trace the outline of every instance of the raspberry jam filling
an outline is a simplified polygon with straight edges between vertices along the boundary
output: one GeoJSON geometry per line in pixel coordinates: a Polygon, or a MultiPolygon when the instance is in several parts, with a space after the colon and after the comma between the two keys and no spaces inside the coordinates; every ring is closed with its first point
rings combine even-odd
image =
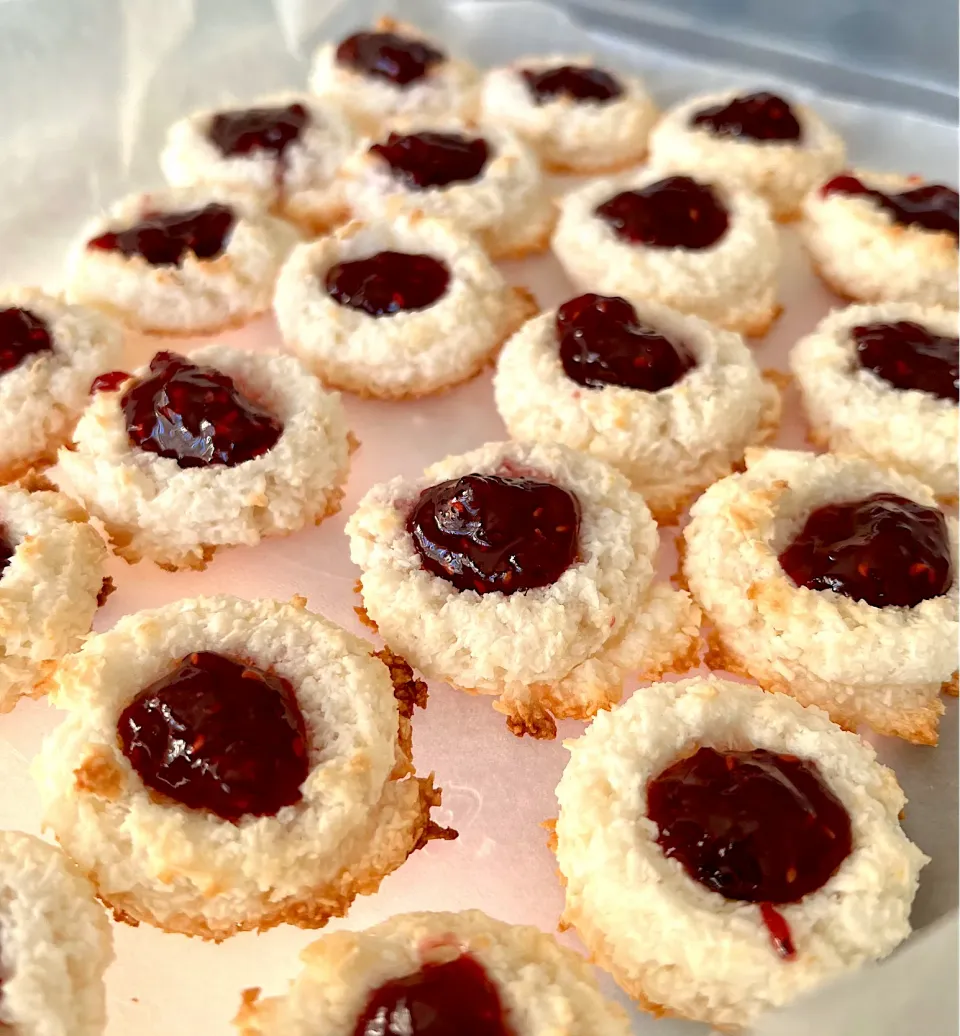
{"type": "Polygon", "coordinates": [[[422,492],[406,524],[425,569],[451,583],[456,589],[508,594],[553,584],[577,558],[581,506],[574,495],[558,486],[532,479],[471,474],[430,487],[422,492]]]}
{"type": "Polygon", "coordinates": [[[133,377],[130,373],[118,370],[106,372],[97,376],[93,381],[90,388],[91,395],[101,391],[115,391],[126,381],[133,377]]]}
{"type": "Polygon", "coordinates": [[[614,385],[650,392],[657,392],[674,384],[696,365],[695,357],[683,343],[672,340],[639,320],[633,306],[624,298],[585,294],[567,301],[557,310],[556,327],[561,363],[567,376],[581,385],[592,388],[614,385]]]}
{"type": "Polygon", "coordinates": [[[0,374],[12,370],[30,356],[42,352],[51,352],[54,348],[48,324],[29,310],[14,307],[0,310],[0,374]]]}
{"type": "Polygon", "coordinates": [[[427,963],[416,973],[387,982],[372,992],[353,1032],[353,1036],[513,1036],[513,1031],[507,1024],[503,1007],[496,987],[480,963],[471,956],[464,954],[447,963],[427,963]]]}
{"type": "Polygon", "coordinates": [[[1,580],[15,552],[15,546],[10,542],[9,533],[5,526],[0,523],[0,578],[1,580]]]}
{"type": "Polygon", "coordinates": [[[554,68],[538,70],[522,70],[521,74],[533,98],[538,105],[551,102],[559,97],[565,97],[575,100],[586,100],[604,102],[619,98],[623,93],[623,87],[614,76],[598,68],[565,65],[554,68]]]}
{"type": "Polygon", "coordinates": [[[911,607],[947,592],[953,582],[953,567],[945,519],[941,511],[890,493],[878,493],[858,501],[834,504],[814,510],[793,542],[778,556],[782,568],[797,585],[816,590],[830,590],[876,607],[894,606],[911,607]]]}
{"type": "Polygon", "coordinates": [[[801,126],[788,102],[775,94],[763,91],[737,97],[730,102],[709,107],[698,112],[691,118],[691,125],[708,128],[714,135],[761,141],[799,142],[802,135],[801,126]]]}
{"type": "Polygon", "coordinates": [[[862,181],[850,174],[841,174],[831,179],[821,187],[821,195],[841,194],[867,198],[887,213],[899,224],[905,226],[917,226],[932,231],[947,232],[958,237],[958,191],[944,185],[930,184],[900,192],[889,193],[867,187],[862,181]]]}
{"type": "Polygon", "coordinates": [[[411,39],[389,32],[361,32],[348,37],[341,42],[336,51],[336,62],[365,75],[385,80],[402,87],[424,78],[433,66],[445,60],[444,53],[420,40],[411,39]]]}
{"type": "Polygon", "coordinates": [[[309,111],[301,104],[295,103],[286,106],[255,108],[239,111],[220,112],[213,116],[207,134],[209,139],[224,157],[242,156],[258,153],[266,153],[279,159],[283,157],[288,148],[299,140],[303,130],[310,122],[309,111]]]}
{"type": "Polygon", "coordinates": [[[918,390],[943,399],[957,400],[960,392],[960,341],[957,337],[938,335],[913,321],[900,321],[892,323],[875,323],[853,327],[850,333],[856,347],[857,358],[862,368],[870,370],[896,388],[903,390],[918,390]]]}
{"type": "Polygon", "coordinates": [[[122,712],[117,726],[122,751],[147,787],[189,808],[208,811],[234,824],[245,816],[273,816],[285,806],[299,803],[308,765],[305,722],[291,685],[281,677],[212,652],[199,652],[182,659],[175,670],[142,690],[122,712]]]}
{"type": "Polygon", "coordinates": [[[201,260],[217,258],[224,251],[236,221],[233,209],[218,203],[211,203],[202,208],[181,212],[165,213],[147,212],[139,222],[119,231],[109,231],[90,240],[86,247],[98,250],[119,252],[127,257],[140,256],[153,266],[181,265],[189,252],[201,260]]]}
{"type": "Polygon", "coordinates": [[[337,264],[331,267],[325,276],[325,287],[328,294],[340,305],[360,310],[376,317],[427,308],[443,296],[449,284],[450,272],[445,264],[427,255],[384,251],[362,260],[337,264]]]}
{"type": "Polygon", "coordinates": [[[175,460],[181,468],[221,465],[232,467],[264,454],[276,444],[284,428],[278,419],[246,397],[228,375],[212,367],[196,365],[176,353],[159,351],[151,361],[148,374],[125,392],[119,401],[126,419],[128,436],[132,446],[175,460]]]}
{"type": "Polygon", "coordinates": [[[489,157],[489,146],[483,138],[473,138],[454,133],[423,132],[409,135],[390,133],[386,142],[372,145],[369,150],[389,164],[394,179],[413,190],[445,186],[452,183],[474,181],[482,174],[489,157]]]}
{"type": "Polygon", "coordinates": [[[618,237],[631,243],[663,248],[705,249],[714,244],[726,233],[729,223],[727,210],[711,188],[686,176],[671,176],[642,188],[619,193],[596,208],[595,213],[608,224],[618,237]]]}
{"type": "Polygon", "coordinates": [[[676,859],[694,880],[728,899],[762,904],[762,917],[781,956],[794,956],[789,929],[773,905],[796,902],[825,885],[852,850],[851,824],[847,811],[820,776],[816,763],[760,749],[724,753],[705,747],[671,765],[647,784],[647,814],[659,829],[657,840],[666,857],[676,859]]]}

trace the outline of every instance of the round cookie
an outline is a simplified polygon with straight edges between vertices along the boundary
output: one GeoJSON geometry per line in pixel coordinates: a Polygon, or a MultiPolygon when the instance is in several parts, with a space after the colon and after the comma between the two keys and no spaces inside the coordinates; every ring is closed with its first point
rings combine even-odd
{"type": "Polygon", "coordinates": [[[955,688],[957,620],[957,522],[938,511],[932,491],[914,479],[856,458],[776,450],[747,452],[747,471],[716,482],[691,507],[691,523],[685,528],[684,576],[715,632],[715,667],[750,675],[768,690],[779,690],[826,710],[835,721],[852,729],[865,722],[879,732],[923,744],[936,744],[943,689],[955,688]]]}
{"type": "Polygon", "coordinates": [[[321,233],[342,220],[345,212],[336,173],[356,142],[353,128],[338,106],[304,94],[284,93],[265,98],[252,105],[236,105],[199,111],[171,125],[159,160],[166,179],[174,187],[206,186],[229,191],[240,190],[250,192],[262,206],[299,225],[307,233],[321,233]]]}
{"type": "Polygon", "coordinates": [[[710,676],[644,688],[611,714],[598,716],[582,737],[566,742],[571,755],[557,789],[559,810],[554,843],[566,898],[563,922],[574,926],[591,954],[644,1009],[708,1023],[725,1031],[750,1026],[761,1014],[830,979],[887,955],[910,933],[909,914],[925,855],[903,835],[898,818],[906,800],[892,771],[877,763],[873,747],[834,725],[819,709],[804,708],[788,697],[710,676]]]}
{"type": "Polygon", "coordinates": [[[64,495],[26,482],[0,487],[0,713],[12,710],[21,697],[41,697],[47,692],[52,674],[62,657],[78,649],[89,631],[98,606],[113,588],[105,573],[107,549],[81,507],[64,495]]]}
{"type": "Polygon", "coordinates": [[[746,188],[766,198],[776,219],[787,220],[798,216],[801,203],[807,192],[844,167],[845,151],[843,140],[811,109],[766,91],[747,93],[734,89],[687,99],[664,114],[650,137],[651,163],[660,169],[687,172],[717,183],[746,188]]]}
{"type": "Polygon", "coordinates": [[[56,701],[69,715],[45,742],[34,766],[45,821],[119,919],[219,941],[245,929],[263,930],[284,922],[314,929],[345,913],[357,894],[369,894],[429,838],[443,835],[430,820],[430,809],[440,801],[431,779],[413,775],[410,718],[414,704],[425,704],[425,689],[399,659],[375,656],[371,645],[306,610],[302,597],[286,604],[221,596],[186,600],[122,618],[111,631],[91,638],[58,672],[56,701]]]}
{"type": "Polygon", "coordinates": [[[358,932],[339,932],[324,936],[302,951],[303,970],[284,995],[260,1000],[258,989],[247,990],[236,1023],[242,1036],[311,1036],[320,1030],[327,1036],[353,1036],[364,1019],[394,1020],[388,1032],[402,1032],[408,1005],[422,1005],[441,1032],[480,1032],[470,1024],[484,1018],[483,1034],[506,1036],[541,1036],[561,1032],[567,1036],[628,1036],[632,1029],[623,1009],[601,995],[593,970],[581,957],[536,928],[503,923],[475,909],[458,913],[416,913],[394,916],[375,927],[358,932]]]}
{"type": "Polygon", "coordinates": [[[837,175],[809,193],[804,202],[801,234],[819,275],[834,292],[847,299],[861,302],[910,301],[923,305],[958,308],[958,195],[955,189],[925,182],[921,177],[860,171],[837,175]]]}
{"type": "Polygon", "coordinates": [[[763,336],[781,309],[777,302],[777,280],[780,252],[778,232],[763,198],[742,189],[647,168],[618,177],[592,181],[562,198],[558,223],[552,239],[553,250],[570,279],[584,291],[649,299],[748,336],[763,336]]]}
{"type": "Polygon", "coordinates": [[[398,478],[369,490],[347,523],[351,557],[363,572],[360,583],[365,611],[390,647],[402,654],[429,679],[444,680],[460,690],[497,696],[494,707],[506,715],[510,731],[546,739],[556,736],[554,717],[586,719],[620,699],[625,675],[639,671],[649,678],[674,669],[681,671],[696,661],[699,613],[686,593],[652,581],[658,536],[650,511],[621,474],[607,464],[556,444],[494,443],[430,466],[418,480],[398,478]]]}
{"type": "Polygon", "coordinates": [[[105,214],[88,221],[69,256],[67,276],[67,300],[103,308],[142,332],[190,336],[213,333],[248,322],[269,308],[277,273],[298,235],[290,224],[267,215],[247,192],[228,193],[202,185],[132,195],[118,201],[105,214]]]}
{"type": "Polygon", "coordinates": [[[12,1036],[101,1036],[106,1024],[104,974],[113,959],[112,935],[106,914],[95,898],[93,886],[58,849],[31,835],[3,830],[0,834],[0,998],[0,1029],[12,1036]]]}
{"type": "Polygon", "coordinates": [[[539,163],[532,149],[508,130],[489,126],[477,127],[463,120],[435,119],[394,123],[374,140],[365,140],[343,166],[343,192],[354,216],[362,220],[391,219],[404,212],[419,211],[428,216],[447,219],[461,230],[475,235],[492,259],[516,258],[545,250],[556,218],[556,207],[547,193],[539,163]]]}
{"type": "Polygon", "coordinates": [[[659,113],[640,78],[609,72],[587,56],[532,55],[486,73],[481,90],[481,121],[511,129],[536,151],[544,167],[555,173],[592,174],[611,171],[638,163],[646,153],[648,135],[659,113]]]}
{"type": "Polygon", "coordinates": [[[777,389],[763,378],[741,337],[634,295],[631,300],[584,294],[525,324],[507,343],[499,359],[494,384],[496,404],[512,438],[559,443],[595,456],[621,469],[661,523],[671,523],[691,499],[742,461],[745,448],[768,440],[776,433],[781,405],[777,389]]]}
{"type": "Polygon", "coordinates": [[[359,127],[373,133],[386,120],[401,117],[473,116],[475,112],[478,74],[472,65],[447,53],[439,43],[411,25],[382,16],[371,29],[352,34],[338,43],[324,43],[317,50],[310,76],[310,88],[314,93],[343,107],[359,127]]]}
{"type": "Polygon", "coordinates": [[[958,493],[957,453],[958,447],[958,361],[957,312],[901,302],[862,305],[834,311],[792,349],[789,363],[798,383],[814,441],[831,451],[863,457],[920,479],[943,500],[955,500],[958,493]]]}
{"type": "Polygon", "coordinates": [[[203,568],[218,547],[257,543],[265,536],[287,534],[338,512],[354,443],[338,395],[328,392],[294,358],[240,350],[215,344],[193,351],[189,360],[175,353],[158,352],[149,365],[132,375],[119,371],[103,379],[74,431],[74,445],[61,450],[58,471],[59,482],[105,524],[115,551],[131,563],[145,556],[165,568],[203,568]]]}
{"type": "Polygon", "coordinates": [[[490,364],[505,339],[536,311],[536,303],[526,290],[510,287],[476,241],[448,223],[411,213],[398,215],[392,222],[353,223],[320,240],[298,246],[280,273],[274,306],[284,344],[327,385],[366,396],[395,399],[436,393],[470,378],[490,364]]]}
{"type": "Polygon", "coordinates": [[[73,427],[89,400],[90,386],[96,376],[119,363],[124,339],[120,327],[93,309],[67,305],[60,299],[35,288],[13,287],[0,290],[0,482],[13,481],[32,469],[42,468],[54,462],[57,449],[68,440],[73,427]]]}

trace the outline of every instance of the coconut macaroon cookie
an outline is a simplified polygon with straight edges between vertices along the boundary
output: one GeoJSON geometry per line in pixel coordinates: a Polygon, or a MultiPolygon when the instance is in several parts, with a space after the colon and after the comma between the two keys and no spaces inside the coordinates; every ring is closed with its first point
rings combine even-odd
{"type": "Polygon", "coordinates": [[[88,223],[70,255],[67,278],[67,297],[70,302],[87,303],[108,310],[140,331],[164,334],[201,335],[241,325],[269,308],[276,277],[282,262],[299,236],[290,224],[266,214],[251,195],[239,191],[231,194],[202,185],[128,196],[88,223]]]}
{"type": "Polygon", "coordinates": [[[743,93],[736,89],[687,99],[666,113],[656,126],[650,138],[651,162],[659,168],[687,172],[715,182],[745,187],[766,198],[776,218],[783,220],[797,217],[802,200],[809,191],[842,168],[846,157],[843,140],[811,109],[766,91],[743,93]]]}
{"type": "Polygon", "coordinates": [[[690,499],[742,461],[745,447],[764,442],[776,433],[781,405],[777,388],[764,380],[741,337],[652,302],[587,294],[568,300],[556,310],[528,322],[508,342],[499,359],[494,385],[497,408],[513,438],[558,443],[594,455],[620,468],[660,522],[671,522],[690,499]]]}
{"type": "Polygon", "coordinates": [[[30,835],[4,830],[0,834],[0,1030],[13,1036],[101,1036],[106,1024],[104,974],[113,959],[112,935],[105,911],[96,901],[93,887],[60,850],[30,835]]]}
{"type": "Polygon", "coordinates": [[[0,714],[13,709],[20,697],[40,697],[48,691],[50,676],[63,656],[78,649],[89,629],[99,604],[113,588],[105,577],[106,547],[80,506],[60,493],[43,489],[34,490],[26,483],[0,487],[0,714]]]}
{"type": "Polygon", "coordinates": [[[560,215],[551,245],[564,270],[579,288],[608,295],[646,298],[750,336],[763,336],[781,309],[777,302],[777,278],[780,255],[779,237],[764,199],[741,188],[647,168],[616,178],[596,180],[566,195],[560,202],[560,215]]]}
{"type": "Polygon", "coordinates": [[[957,312],[940,308],[893,302],[835,310],[794,347],[789,361],[799,384],[814,440],[832,451],[862,456],[921,479],[942,499],[957,498],[958,400],[960,393],[960,365],[958,361],[957,312]]]}
{"type": "Polygon", "coordinates": [[[33,287],[0,288],[0,482],[12,481],[32,469],[45,467],[55,461],[57,449],[67,441],[76,421],[88,402],[91,384],[96,376],[120,362],[123,337],[119,326],[91,308],[66,305],[62,300],[33,287]]]}
{"type": "Polygon", "coordinates": [[[508,130],[488,126],[478,127],[464,121],[449,119],[394,124],[374,141],[366,140],[343,167],[343,192],[354,216],[363,220],[390,219],[403,212],[420,211],[428,216],[448,219],[461,230],[475,235],[492,259],[513,258],[546,249],[557,211],[545,188],[538,160],[532,149],[508,130]]]}
{"type": "Polygon", "coordinates": [[[247,990],[236,1023],[242,1036],[354,1036],[358,1033],[459,1033],[480,1036],[628,1036],[632,1029],[623,1008],[602,997],[592,968],[578,955],[538,929],[501,922],[475,909],[458,913],[416,913],[394,916],[369,930],[326,934],[301,953],[303,968],[286,994],[261,1000],[257,989],[247,990]]]}
{"type": "Polygon", "coordinates": [[[641,79],[611,72],[597,65],[589,56],[529,56],[486,73],[481,92],[481,119],[514,131],[534,148],[545,167],[554,172],[584,174],[610,171],[639,162],[646,152],[648,134],[659,114],[641,79]]]}
{"type": "Polygon", "coordinates": [[[58,474],[61,485],[103,521],[116,552],[132,563],[145,556],[165,568],[203,568],[218,546],[258,543],[263,536],[287,534],[338,511],[354,445],[338,395],[329,393],[294,358],[238,350],[210,344],[185,357],[174,352],[157,352],[148,366],[134,373],[112,372],[98,379],[93,399],[75,429],[73,445],[60,451],[58,474]]]}
{"type": "Polygon", "coordinates": [[[833,724],[821,710],[712,675],[644,688],[611,714],[598,716],[582,737],[565,743],[571,754],[557,789],[559,808],[554,844],[566,898],[563,922],[574,926],[591,954],[644,1009],[704,1022],[725,1030],[747,1027],[768,1009],[785,1004],[813,986],[889,954],[910,932],[909,915],[925,856],[902,832],[898,818],[906,800],[892,771],[877,762],[873,747],[833,724]]]}
{"type": "Polygon", "coordinates": [[[347,524],[352,559],[360,566],[364,608],[390,648],[402,654],[429,679],[444,680],[460,690],[497,696],[494,708],[505,714],[512,733],[552,739],[556,733],[554,717],[586,719],[620,699],[625,675],[639,670],[647,678],[696,664],[699,612],[686,593],[652,582],[658,539],[655,523],[641,497],[612,466],[557,444],[493,443],[433,465],[417,480],[398,478],[369,490],[347,524]]]}
{"type": "Polygon", "coordinates": [[[475,114],[478,74],[472,65],[447,53],[440,44],[411,25],[382,16],[371,29],[352,34],[338,43],[323,43],[316,53],[309,83],[312,92],[343,107],[358,125],[371,133],[386,120],[398,117],[458,115],[469,117],[475,114]]]}
{"type": "Polygon", "coordinates": [[[353,149],[356,135],[341,108],[304,94],[286,93],[265,98],[254,106],[237,105],[194,113],[170,126],[160,163],[167,181],[175,187],[205,185],[216,188],[250,191],[263,206],[315,233],[324,231],[344,217],[344,208],[336,176],[342,162],[353,149]]]}
{"type": "Polygon", "coordinates": [[[924,744],[935,744],[942,707],[940,690],[955,689],[957,624],[957,521],[938,510],[933,492],[916,480],[857,458],[773,450],[747,453],[747,472],[720,480],[694,503],[685,533],[684,575],[716,632],[715,667],[750,675],[768,690],[780,690],[827,710],[835,721],[851,729],[868,722],[876,731],[924,744]]]}
{"type": "Polygon", "coordinates": [[[510,287],[477,242],[448,223],[411,213],[401,215],[391,222],[353,223],[318,241],[298,246],[280,274],[275,301],[277,320],[286,346],[327,385],[369,396],[392,399],[424,395],[443,390],[474,376],[491,362],[504,340],[536,311],[536,303],[526,290],[510,287]]]}
{"type": "Polygon", "coordinates": [[[56,701],[69,715],[46,741],[34,766],[46,824],[96,886],[100,897],[119,919],[219,941],[241,930],[263,930],[283,922],[313,929],[344,913],[357,895],[370,893],[428,839],[444,835],[430,820],[430,809],[440,801],[431,779],[413,775],[410,718],[414,704],[425,704],[425,691],[399,659],[375,656],[371,645],[305,609],[305,602],[248,601],[222,596],[188,600],[123,617],[111,631],[92,638],[58,671],[56,701]]]}
{"type": "Polygon", "coordinates": [[[839,295],[854,301],[877,302],[897,300],[958,308],[958,192],[952,187],[926,182],[920,177],[857,171],[836,176],[809,193],[803,204],[802,235],[820,276],[839,295]]]}

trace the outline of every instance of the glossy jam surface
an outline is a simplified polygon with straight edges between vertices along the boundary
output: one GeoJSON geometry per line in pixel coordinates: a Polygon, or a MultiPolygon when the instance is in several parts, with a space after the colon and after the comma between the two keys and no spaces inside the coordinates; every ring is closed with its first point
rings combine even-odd
{"type": "Polygon", "coordinates": [[[389,165],[394,179],[411,189],[419,190],[434,187],[442,187],[452,183],[473,181],[481,175],[489,159],[489,147],[484,139],[468,137],[455,133],[424,132],[408,135],[390,133],[386,142],[372,145],[369,152],[376,154],[389,165]]]}
{"type": "Polygon", "coordinates": [[[127,372],[118,370],[103,373],[97,376],[93,381],[90,388],[90,394],[102,391],[115,391],[126,381],[133,376],[127,372]]]}
{"type": "Polygon", "coordinates": [[[40,317],[28,310],[13,307],[0,310],[0,375],[16,367],[28,357],[43,352],[52,352],[53,342],[48,325],[40,317]]]}
{"type": "Polygon", "coordinates": [[[802,136],[801,126],[789,103],[777,95],[767,92],[758,92],[737,97],[730,102],[709,107],[696,113],[691,120],[692,125],[709,129],[715,135],[759,141],[798,142],[802,136]]]}
{"type": "Polygon", "coordinates": [[[16,548],[10,541],[9,535],[8,531],[4,525],[0,524],[0,580],[8,566],[16,548]]]}
{"type": "Polygon", "coordinates": [[[310,122],[309,112],[302,104],[296,103],[282,107],[268,107],[218,113],[212,118],[208,131],[208,138],[225,157],[240,156],[263,153],[280,158],[292,144],[299,140],[303,130],[310,122]]]}
{"type": "Polygon", "coordinates": [[[830,590],[877,607],[892,606],[912,607],[929,598],[938,597],[949,589],[953,580],[953,568],[945,519],[942,512],[891,493],[879,493],[857,501],[829,505],[813,511],[792,543],[778,556],[782,568],[796,584],[816,590],[830,590]]]}
{"type": "Polygon", "coordinates": [[[215,202],[202,208],[176,213],[148,213],[138,222],[120,231],[107,232],[90,240],[86,246],[93,249],[118,252],[128,257],[139,255],[152,265],[159,266],[171,265],[180,266],[189,253],[202,260],[212,259],[222,255],[237,219],[230,207],[215,202]]]}
{"type": "Polygon", "coordinates": [[[553,584],[574,561],[578,551],[580,507],[576,497],[556,485],[532,479],[471,474],[433,486],[422,492],[407,522],[424,569],[452,583],[458,590],[474,590],[481,594],[498,591],[507,594],[553,584]]]}
{"type": "Polygon", "coordinates": [[[861,366],[873,372],[898,389],[922,391],[937,397],[956,401],[960,395],[960,343],[957,337],[939,335],[912,321],[899,321],[892,323],[877,323],[855,326],[850,333],[856,347],[857,358],[861,366]]]}
{"type": "Polygon", "coordinates": [[[901,192],[885,192],[870,188],[850,174],[843,174],[830,179],[821,189],[822,195],[842,194],[867,198],[891,216],[899,225],[916,226],[933,231],[948,232],[957,237],[958,232],[958,191],[944,185],[928,184],[901,192]]]}
{"type": "Polygon", "coordinates": [[[405,86],[424,78],[433,66],[445,59],[445,54],[422,41],[404,37],[390,32],[361,32],[348,37],[341,42],[336,51],[336,62],[365,75],[389,81],[399,86],[405,86]]]}
{"type": "Polygon", "coordinates": [[[598,68],[565,65],[553,68],[537,70],[522,70],[521,74],[532,96],[537,104],[547,103],[561,97],[567,97],[574,100],[586,100],[604,102],[619,98],[623,93],[623,87],[614,76],[598,68]]]}
{"type": "Polygon", "coordinates": [[[275,445],[284,428],[278,419],[246,397],[228,375],[211,367],[196,365],[177,353],[159,352],[151,361],[148,374],[125,392],[119,401],[126,419],[128,435],[132,446],[175,460],[181,468],[202,467],[213,465],[235,466],[265,453],[275,445]]]}
{"type": "Polygon", "coordinates": [[[212,812],[221,819],[235,823],[244,816],[273,816],[283,807],[301,801],[301,786],[309,771],[305,724],[290,683],[277,676],[210,651],[184,657],[174,671],[141,691],[122,713],[117,726],[122,750],[147,787],[187,807],[212,812]]]}
{"type": "Polygon", "coordinates": [[[683,248],[693,250],[708,248],[723,236],[729,225],[728,213],[713,189],[685,176],[672,176],[642,188],[619,193],[602,204],[595,210],[597,215],[606,222],[617,236],[630,243],[662,248],[683,248]]]}
{"type": "Polygon", "coordinates": [[[325,287],[329,295],[342,306],[360,310],[377,317],[405,311],[425,309],[445,295],[451,274],[445,264],[427,255],[384,251],[362,260],[337,264],[330,268],[325,277],[325,287]]]}
{"type": "Polygon", "coordinates": [[[666,857],[676,859],[693,879],[728,899],[773,904],[794,902],[823,886],[851,852],[851,824],[846,809],[822,780],[815,763],[764,750],[721,752],[705,747],[669,767],[647,785],[648,815],[659,828],[658,842],[666,857]]]}
{"type": "Polygon", "coordinates": [[[613,385],[651,392],[655,392],[673,385],[697,363],[693,355],[683,343],[668,338],[652,327],[640,322],[633,306],[624,298],[585,294],[565,302],[557,311],[556,328],[561,362],[567,377],[580,384],[593,389],[613,385]]]}
{"type": "Polygon", "coordinates": [[[464,954],[448,963],[426,963],[418,972],[386,983],[373,991],[355,1027],[353,1036],[513,1036],[512,1029],[508,1027],[497,989],[479,962],[471,956],[464,954]]]}

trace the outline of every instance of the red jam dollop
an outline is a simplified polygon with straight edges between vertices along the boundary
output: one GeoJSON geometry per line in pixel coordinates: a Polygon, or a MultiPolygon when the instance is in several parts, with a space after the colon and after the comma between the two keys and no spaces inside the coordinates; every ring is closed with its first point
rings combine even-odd
{"type": "Polygon", "coordinates": [[[662,248],[704,249],[713,245],[726,233],[729,223],[728,212],[713,189],[686,176],[671,176],[642,188],[621,192],[597,207],[596,215],[605,221],[617,236],[630,243],[662,248]]]}
{"type": "Polygon", "coordinates": [[[284,807],[301,801],[301,786],[309,773],[305,722],[290,683],[276,675],[213,652],[199,652],[182,659],[174,671],[141,691],[120,715],[118,730],[122,751],[147,787],[189,808],[208,811],[235,824],[244,816],[273,816],[284,807]]]}
{"type": "Polygon", "coordinates": [[[447,963],[427,963],[418,972],[386,983],[373,991],[354,1029],[353,1036],[513,1036],[496,987],[482,966],[474,957],[464,954],[447,963]]]}
{"type": "Polygon", "coordinates": [[[615,77],[600,68],[565,65],[559,67],[536,70],[522,70],[521,74],[535,102],[539,105],[564,97],[580,101],[608,102],[623,95],[623,87],[615,77]]]}
{"type": "Polygon", "coordinates": [[[670,339],[654,328],[640,322],[633,306],[624,298],[585,294],[567,301],[557,310],[556,327],[561,362],[566,375],[578,384],[591,388],[613,385],[651,392],[657,392],[674,384],[696,365],[696,358],[684,344],[670,339]]]}
{"type": "Polygon", "coordinates": [[[28,310],[14,307],[0,310],[0,375],[16,367],[28,357],[43,352],[52,352],[53,342],[49,327],[40,317],[28,310]]]}
{"type": "Polygon", "coordinates": [[[283,430],[282,423],[273,415],[246,397],[228,375],[212,367],[196,365],[177,353],[159,352],[151,360],[148,373],[125,392],[119,401],[126,419],[128,436],[132,446],[175,460],[181,468],[221,465],[232,467],[264,454],[276,444],[283,430]]]}
{"type": "Polygon", "coordinates": [[[231,208],[219,203],[211,203],[202,208],[182,212],[166,213],[146,213],[140,221],[120,231],[111,231],[89,240],[87,247],[92,249],[118,252],[128,257],[140,256],[153,266],[180,266],[189,252],[203,261],[220,256],[226,247],[236,221],[235,213],[231,208]]]}
{"type": "Polygon", "coordinates": [[[132,375],[124,371],[117,370],[103,373],[97,376],[91,384],[90,391],[91,395],[101,391],[115,391],[126,381],[130,379],[132,375]]]}
{"type": "Polygon", "coordinates": [[[890,193],[867,187],[862,181],[850,174],[841,174],[826,182],[820,190],[822,195],[841,194],[867,198],[892,217],[894,221],[903,226],[918,226],[929,231],[946,232],[958,237],[958,192],[950,187],[938,184],[929,184],[899,192],[890,193]]]}
{"type": "Polygon", "coordinates": [[[338,304],[363,311],[374,317],[427,308],[443,296],[449,284],[450,275],[446,264],[428,255],[384,251],[362,260],[336,264],[329,269],[325,278],[325,290],[338,304]]]}
{"type": "Polygon", "coordinates": [[[405,135],[390,132],[386,142],[372,145],[369,150],[388,163],[394,178],[408,188],[417,190],[445,186],[452,183],[474,181],[482,174],[489,157],[489,148],[484,138],[474,138],[455,133],[428,132],[405,135]]]}
{"type": "Polygon", "coordinates": [[[578,555],[580,506],[575,496],[561,487],[534,479],[471,474],[430,487],[422,492],[407,522],[424,569],[452,583],[458,590],[474,590],[479,593],[499,592],[509,594],[552,584],[568,569],[578,555]]]}
{"type": "Polygon", "coordinates": [[[939,335],[912,321],[899,321],[892,323],[875,323],[853,327],[850,333],[855,344],[857,357],[861,367],[870,370],[898,389],[921,391],[942,399],[957,400],[960,395],[960,339],[954,336],[939,335]]]}
{"type": "Polygon", "coordinates": [[[736,97],[728,103],[711,106],[696,113],[691,120],[691,125],[708,128],[714,135],[761,141],[799,142],[802,136],[802,128],[789,103],[777,95],[764,91],[736,97]]]}
{"type": "Polygon", "coordinates": [[[336,62],[368,76],[386,80],[402,87],[424,78],[433,66],[445,60],[445,54],[421,40],[412,39],[390,32],[361,32],[348,37],[341,42],[336,51],[336,62]]]}
{"type": "Polygon", "coordinates": [[[953,582],[953,567],[945,519],[941,511],[890,493],[878,493],[861,500],[828,505],[813,511],[792,543],[778,557],[783,570],[797,585],[816,590],[830,590],[876,607],[911,607],[947,592],[953,582]]]}
{"type": "Polygon", "coordinates": [[[288,148],[299,140],[303,130],[310,122],[309,112],[303,104],[295,103],[285,106],[254,108],[245,110],[220,112],[214,115],[209,126],[207,136],[224,157],[243,156],[261,152],[282,158],[288,148]]]}

